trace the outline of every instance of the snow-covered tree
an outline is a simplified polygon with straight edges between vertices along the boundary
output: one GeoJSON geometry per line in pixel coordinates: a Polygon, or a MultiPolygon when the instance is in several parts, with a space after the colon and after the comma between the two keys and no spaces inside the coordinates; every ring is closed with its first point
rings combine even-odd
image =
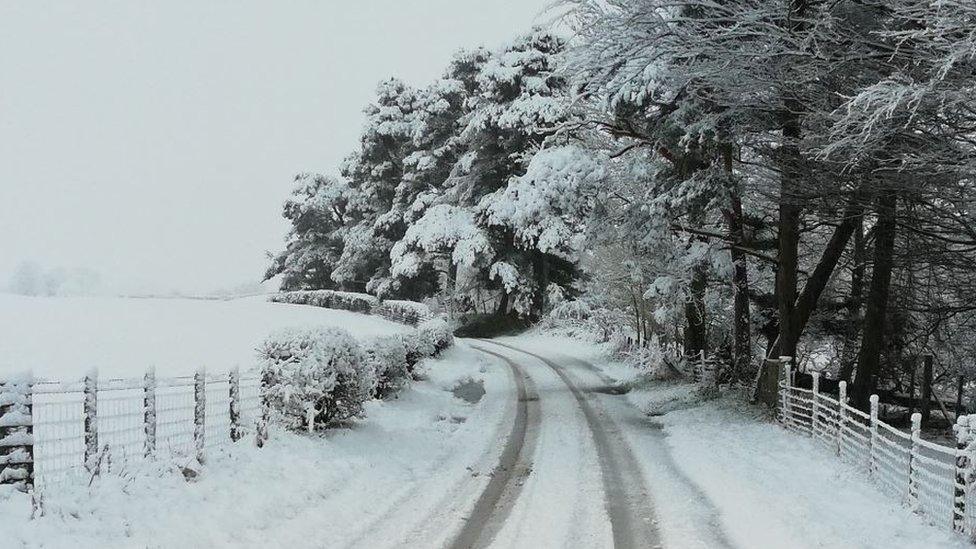
{"type": "Polygon", "coordinates": [[[265,275],[266,280],[281,274],[281,290],[332,289],[337,285],[332,278],[332,272],[343,251],[342,230],[346,221],[346,213],[350,189],[345,183],[333,177],[314,174],[304,174],[296,177],[296,186],[283,208],[283,215],[292,225],[287,238],[285,251],[272,258],[272,263],[265,275]]]}

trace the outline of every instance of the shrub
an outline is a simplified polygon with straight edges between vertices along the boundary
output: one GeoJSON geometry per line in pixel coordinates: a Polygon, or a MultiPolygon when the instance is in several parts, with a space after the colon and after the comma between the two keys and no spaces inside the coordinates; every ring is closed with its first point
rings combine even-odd
{"type": "Polygon", "coordinates": [[[429,341],[433,348],[432,356],[435,356],[453,345],[454,339],[453,331],[445,318],[436,318],[423,322],[418,328],[420,337],[429,341]]]}
{"type": "Polygon", "coordinates": [[[433,313],[427,305],[413,301],[391,300],[384,300],[377,309],[379,314],[388,319],[397,322],[414,326],[423,321],[432,317],[433,313]]]}
{"type": "Polygon", "coordinates": [[[369,314],[379,305],[379,301],[376,297],[366,294],[328,290],[311,290],[307,291],[300,291],[284,292],[271,296],[270,300],[276,302],[307,305],[358,312],[369,314]]]}
{"type": "Polygon", "coordinates": [[[366,361],[372,366],[376,373],[377,384],[375,394],[379,398],[385,398],[395,395],[408,384],[410,377],[407,360],[407,351],[402,338],[395,336],[382,336],[373,339],[364,344],[366,361]]]}
{"type": "Polygon", "coordinates": [[[401,335],[406,354],[406,361],[409,373],[414,374],[417,364],[424,359],[434,355],[436,350],[432,341],[426,337],[423,336],[419,330],[408,334],[401,335]]]}
{"type": "Polygon", "coordinates": [[[325,426],[334,421],[361,415],[364,403],[373,395],[376,385],[375,373],[355,339],[345,331],[337,328],[328,327],[315,329],[306,328],[283,331],[268,338],[259,350],[263,362],[262,374],[265,396],[272,410],[289,429],[306,429],[308,409],[312,409],[316,425],[325,426]]]}

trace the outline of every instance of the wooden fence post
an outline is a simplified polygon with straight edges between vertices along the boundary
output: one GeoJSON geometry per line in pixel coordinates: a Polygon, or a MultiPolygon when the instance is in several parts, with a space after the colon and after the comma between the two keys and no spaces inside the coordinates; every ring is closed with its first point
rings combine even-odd
{"type": "Polygon", "coordinates": [[[697,381],[700,383],[707,383],[706,378],[707,373],[706,370],[707,367],[705,350],[700,350],[699,355],[699,373],[697,381]]]}
{"type": "Polygon", "coordinates": [[[156,429],[157,425],[156,402],[156,386],[155,367],[150,367],[145,374],[143,387],[144,395],[144,430],[145,434],[144,455],[148,457],[154,454],[156,449],[156,429]]]}
{"type": "Polygon", "coordinates": [[[784,424],[788,426],[792,426],[793,421],[791,408],[790,404],[792,396],[792,365],[790,360],[786,357],[781,357],[780,359],[783,375],[783,384],[780,389],[782,396],[782,411],[784,419],[784,424]]]}
{"type": "Polygon", "coordinates": [[[12,377],[0,382],[0,484],[15,485],[19,491],[30,492],[34,485],[32,390],[33,379],[30,373],[16,377],[12,377]]]}
{"type": "Polygon", "coordinates": [[[811,427],[811,435],[816,436],[817,425],[819,413],[819,396],[820,376],[820,372],[815,371],[811,372],[812,380],[811,427]]]}
{"type": "Polygon", "coordinates": [[[965,510],[968,488],[968,474],[970,466],[970,457],[967,452],[971,436],[969,420],[969,416],[960,416],[955,424],[956,446],[955,473],[954,478],[954,498],[952,524],[955,531],[963,532],[965,528],[965,510]]]}
{"type": "Polygon", "coordinates": [[[98,467],[98,430],[97,411],[98,389],[98,375],[97,370],[92,370],[84,379],[84,398],[83,403],[84,425],[84,436],[85,444],[84,461],[86,469],[90,474],[94,474],[98,467]]]}
{"type": "Polygon", "coordinates": [[[873,394],[869,398],[870,404],[870,435],[869,470],[870,474],[874,475],[877,469],[878,425],[879,395],[873,394]]]}
{"type": "Polygon", "coordinates": [[[204,462],[205,436],[206,396],[206,372],[203,367],[194,374],[194,440],[197,460],[202,464],[204,462]]]}
{"type": "Polygon", "coordinates": [[[243,436],[243,427],[241,423],[241,407],[240,384],[240,376],[239,369],[236,367],[229,372],[229,398],[230,408],[229,412],[230,422],[230,437],[233,442],[239,441],[243,436]]]}
{"type": "Polygon", "coordinates": [[[847,412],[846,408],[847,402],[847,383],[843,380],[839,382],[838,391],[838,422],[836,434],[836,453],[839,457],[842,453],[843,433],[846,423],[847,412]]]}
{"type": "Polygon", "coordinates": [[[909,454],[908,491],[908,499],[909,507],[915,512],[918,508],[919,473],[916,462],[917,458],[920,454],[921,447],[920,443],[921,437],[921,414],[916,412],[911,415],[911,445],[909,454]]]}

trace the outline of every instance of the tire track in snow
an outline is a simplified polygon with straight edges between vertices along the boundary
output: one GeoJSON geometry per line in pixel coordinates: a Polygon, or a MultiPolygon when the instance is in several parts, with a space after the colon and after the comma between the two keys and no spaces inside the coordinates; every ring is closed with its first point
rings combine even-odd
{"type": "Polygon", "coordinates": [[[614,546],[621,549],[658,547],[662,544],[649,491],[638,463],[629,445],[617,425],[602,409],[597,411],[588,398],[563,369],[545,357],[513,346],[495,341],[482,339],[481,341],[510,349],[538,359],[551,369],[570,390],[583,413],[595,444],[606,498],[605,507],[610,520],[614,546]]]}
{"type": "Polygon", "coordinates": [[[538,394],[530,377],[514,362],[507,357],[471,344],[473,349],[499,359],[508,365],[515,381],[517,393],[517,409],[511,432],[489,482],[473,507],[463,527],[449,547],[453,549],[465,549],[488,546],[505,522],[521,491],[525,479],[531,472],[531,456],[538,436],[540,417],[538,394]]]}

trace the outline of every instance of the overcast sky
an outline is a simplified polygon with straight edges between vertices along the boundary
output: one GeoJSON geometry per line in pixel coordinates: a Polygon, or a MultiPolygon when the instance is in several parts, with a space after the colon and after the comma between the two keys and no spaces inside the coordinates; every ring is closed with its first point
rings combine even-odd
{"type": "Polygon", "coordinates": [[[286,228],[279,214],[295,173],[306,171],[334,172],[339,161],[354,148],[362,122],[362,109],[372,98],[377,81],[393,75],[419,85],[439,75],[456,48],[480,45],[494,47],[530,27],[549,0],[424,0],[218,1],[121,1],[59,2],[0,0],[0,289],[15,266],[26,259],[48,266],[93,268],[130,290],[205,292],[258,279],[266,264],[265,251],[279,249],[286,228]]]}

